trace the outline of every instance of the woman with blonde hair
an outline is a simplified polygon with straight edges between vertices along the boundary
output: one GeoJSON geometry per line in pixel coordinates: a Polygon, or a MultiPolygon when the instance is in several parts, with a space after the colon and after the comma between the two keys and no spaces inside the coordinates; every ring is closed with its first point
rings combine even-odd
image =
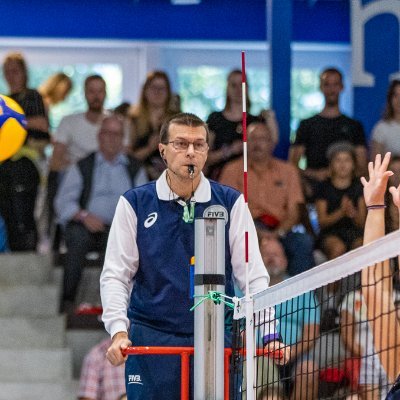
{"type": "Polygon", "coordinates": [[[137,159],[145,163],[148,174],[151,179],[156,179],[165,167],[161,161],[158,150],[159,134],[162,123],[177,112],[171,105],[172,96],[169,78],[165,72],[161,71],[153,71],[148,74],[140,95],[139,103],[135,105],[130,113],[131,121],[131,138],[128,152],[137,159]]]}
{"type": "Polygon", "coordinates": [[[63,101],[67,96],[70,92],[72,88],[72,81],[69,76],[64,73],[60,72],[52,75],[40,86],[38,90],[42,97],[44,102],[47,109],[48,110],[50,106],[53,106],[63,101]]]}

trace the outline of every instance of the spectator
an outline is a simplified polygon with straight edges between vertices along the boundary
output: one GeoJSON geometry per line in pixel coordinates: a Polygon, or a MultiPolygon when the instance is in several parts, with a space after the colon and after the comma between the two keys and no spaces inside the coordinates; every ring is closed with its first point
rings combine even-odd
{"type": "Polygon", "coordinates": [[[289,160],[293,165],[297,166],[302,156],[306,156],[307,168],[304,170],[303,175],[306,181],[306,197],[313,200],[314,192],[318,183],[328,178],[329,174],[328,163],[326,156],[326,152],[330,144],[340,141],[347,141],[355,146],[356,162],[356,177],[361,175],[366,171],[367,157],[366,141],[361,123],[342,114],[339,104],[339,98],[340,94],[343,89],[343,80],[342,73],[335,68],[326,68],[320,75],[320,88],[325,100],[325,105],[322,111],[318,114],[301,122],[297,132],[295,141],[291,147],[289,153],[289,160]]]}
{"type": "MultiPolygon", "coordinates": [[[[97,135],[102,121],[107,114],[104,109],[104,104],[106,96],[106,84],[103,78],[98,75],[90,75],[85,80],[84,86],[85,96],[88,108],[86,112],[79,113],[66,116],[62,119],[58,128],[54,134],[54,141],[53,154],[49,163],[48,190],[49,227],[53,229],[54,209],[54,201],[60,182],[67,167],[85,157],[98,149],[97,135]]],[[[53,248],[58,249],[60,238],[60,230],[56,228],[54,234],[54,239],[53,248]]]]}
{"type": "Polygon", "coordinates": [[[340,307],[340,328],[341,337],[346,348],[350,353],[352,357],[360,358],[361,366],[360,368],[358,394],[363,398],[372,399],[380,399],[379,387],[387,387],[387,378],[374,348],[373,343],[373,337],[369,327],[366,306],[360,290],[348,292],[342,300],[340,307]]]}
{"type": "MultiPolygon", "coordinates": [[[[208,175],[213,179],[217,180],[225,163],[241,156],[243,148],[242,139],[242,118],[243,114],[242,95],[242,79],[240,70],[234,70],[229,73],[227,78],[226,101],[224,109],[221,111],[211,113],[207,120],[211,135],[210,142],[210,151],[207,163],[208,171],[208,175]]],[[[259,119],[249,113],[247,115],[247,125],[259,119]]],[[[247,110],[250,110],[250,100],[247,92],[246,96],[247,110]]],[[[248,85],[245,89],[248,90],[248,85]]]]}
{"type": "Polygon", "coordinates": [[[114,108],[113,113],[120,116],[125,119],[128,116],[131,105],[129,102],[123,101],[125,102],[120,103],[117,107],[114,108]]]}
{"type": "Polygon", "coordinates": [[[395,156],[400,156],[400,84],[400,80],[395,79],[389,85],[383,117],[374,127],[372,131],[371,150],[371,158],[374,159],[377,154],[384,154],[389,151],[395,156]]]}
{"type": "Polygon", "coordinates": [[[141,91],[139,103],[135,106],[131,112],[131,123],[132,127],[131,136],[131,141],[129,149],[130,154],[139,160],[145,163],[146,169],[150,178],[154,179],[158,178],[165,166],[159,156],[158,145],[160,128],[163,122],[174,114],[175,110],[171,108],[171,102],[172,96],[169,78],[165,72],[161,71],[154,71],[149,73],[143,86],[141,91]]]}
{"type": "MultiPolygon", "coordinates": [[[[27,246],[30,249],[36,246],[38,239],[41,242],[46,240],[47,226],[46,211],[43,207],[46,189],[47,162],[47,158],[44,151],[50,141],[48,120],[46,111],[43,100],[38,91],[28,88],[28,69],[24,57],[19,53],[11,53],[6,56],[3,65],[3,73],[9,88],[9,96],[15,100],[23,109],[27,119],[27,137],[21,154],[14,157],[10,162],[18,162],[19,173],[23,173],[22,166],[29,168],[27,175],[35,174],[32,165],[33,162],[40,173],[40,181],[37,194],[30,198],[34,202],[34,224],[38,227],[39,239],[37,238],[27,246]],[[26,157],[30,159],[31,163],[26,161],[26,157]],[[20,159],[23,152],[23,157],[24,161],[20,159]]],[[[13,249],[16,244],[13,238],[11,239],[13,249]]],[[[22,251],[24,247],[21,242],[18,246],[22,251]]],[[[32,189],[32,185],[28,183],[28,186],[32,189]]],[[[26,208],[31,209],[31,204],[26,208]]],[[[21,183],[19,178],[14,177],[21,183]]],[[[33,226],[32,220],[29,224],[33,226]]],[[[12,237],[15,235],[10,233],[12,237]]]]}
{"type": "Polygon", "coordinates": [[[91,75],[86,78],[84,86],[85,92],[85,97],[88,107],[86,112],[66,116],[62,119],[58,128],[54,135],[54,144],[53,155],[50,164],[51,171],[63,171],[70,165],[78,161],[94,151],[98,150],[97,134],[103,119],[107,115],[104,109],[104,104],[106,96],[106,84],[103,78],[99,75],[91,75]]]}
{"type": "MultiPolygon", "coordinates": [[[[289,275],[293,276],[314,266],[313,249],[313,241],[309,234],[293,232],[293,227],[299,223],[299,207],[304,201],[299,175],[297,169],[288,163],[272,156],[275,144],[272,133],[265,123],[258,122],[249,125],[248,156],[248,196],[249,208],[253,218],[271,235],[280,240],[284,247],[289,262],[288,269],[289,275]]],[[[222,171],[219,182],[243,191],[243,159],[238,159],[227,164],[222,171]]]]}
{"type": "Polygon", "coordinates": [[[71,311],[74,306],[74,302],[87,252],[94,249],[104,251],[106,246],[109,230],[119,196],[132,187],[142,184],[147,181],[145,173],[139,162],[122,154],[123,148],[123,122],[116,116],[109,116],[104,119],[98,134],[99,150],[83,159],[69,169],[61,185],[55,201],[55,207],[60,221],[65,228],[65,238],[67,250],[64,272],[63,294],[61,307],[61,311],[71,311]]]}
{"type": "Polygon", "coordinates": [[[122,365],[115,367],[110,364],[106,357],[106,352],[111,344],[111,339],[107,338],[92,348],[84,359],[81,372],[78,395],[79,400],[117,400],[122,399],[126,391],[125,384],[124,368],[122,365]]]}
{"type": "MultiPolygon", "coordinates": [[[[284,343],[290,347],[290,356],[289,363],[279,367],[280,380],[284,388],[283,392],[288,398],[301,399],[318,399],[318,367],[311,357],[307,357],[307,353],[314,347],[315,342],[319,335],[320,310],[317,299],[313,292],[309,292],[275,306],[276,319],[279,323],[277,328],[282,337],[284,343]]],[[[273,240],[265,239],[261,239],[260,244],[260,249],[264,263],[271,278],[271,285],[277,284],[289,277],[287,272],[284,253],[279,248],[279,243],[273,240]]]]}
{"type": "Polygon", "coordinates": [[[47,80],[39,87],[39,92],[42,96],[45,106],[48,111],[51,106],[56,105],[65,100],[68,95],[72,89],[73,84],[71,78],[64,73],[60,72],[49,76],[47,80]]]}
{"type": "Polygon", "coordinates": [[[322,250],[329,259],[333,259],[362,244],[362,227],[365,221],[366,211],[362,191],[362,186],[358,179],[355,178],[355,167],[356,157],[354,148],[351,144],[344,142],[338,142],[333,144],[328,148],[327,157],[329,161],[330,178],[321,183],[316,193],[316,206],[320,228],[320,246],[322,250]]]}
{"type": "Polygon", "coordinates": [[[38,91],[28,88],[28,71],[25,59],[20,53],[9,53],[6,57],[3,63],[3,71],[5,79],[9,88],[9,96],[17,102],[21,106],[24,111],[27,121],[28,138],[39,141],[42,140],[49,141],[49,136],[48,131],[49,127],[43,100],[38,91]]]}

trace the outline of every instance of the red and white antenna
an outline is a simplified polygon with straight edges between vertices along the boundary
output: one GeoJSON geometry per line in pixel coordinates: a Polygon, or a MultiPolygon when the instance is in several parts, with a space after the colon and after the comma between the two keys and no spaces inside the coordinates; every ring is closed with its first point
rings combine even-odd
{"type": "MultiPolygon", "coordinates": [[[[242,51],[242,121],[243,143],[243,191],[246,209],[248,210],[248,176],[247,153],[247,109],[246,105],[247,101],[246,96],[246,80],[245,57],[245,53],[246,52],[242,51]]],[[[248,271],[249,265],[249,254],[248,221],[248,217],[245,220],[245,255],[246,277],[246,297],[249,293],[249,275],[248,271]]]]}
{"type": "Polygon", "coordinates": [[[242,51],[242,120],[243,142],[243,191],[246,211],[245,226],[245,233],[244,237],[245,241],[245,259],[246,293],[245,297],[246,309],[246,338],[247,358],[246,379],[246,398],[252,400],[255,398],[254,383],[254,373],[255,369],[254,362],[254,351],[255,347],[254,342],[254,321],[252,296],[250,296],[249,277],[249,240],[248,227],[249,223],[248,219],[250,214],[248,207],[248,176],[247,153],[247,129],[246,84],[245,51],[242,51]]]}

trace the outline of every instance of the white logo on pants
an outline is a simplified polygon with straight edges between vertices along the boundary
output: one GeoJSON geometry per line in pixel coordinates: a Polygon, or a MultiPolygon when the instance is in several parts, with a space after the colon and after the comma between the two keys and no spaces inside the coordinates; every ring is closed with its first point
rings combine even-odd
{"type": "Polygon", "coordinates": [[[143,385],[143,383],[140,375],[128,375],[128,384],[136,384],[143,385]]]}

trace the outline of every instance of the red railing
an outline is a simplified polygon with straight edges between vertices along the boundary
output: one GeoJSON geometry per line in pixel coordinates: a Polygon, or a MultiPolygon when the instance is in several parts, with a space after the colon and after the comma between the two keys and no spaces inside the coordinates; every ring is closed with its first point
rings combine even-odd
{"type": "MultiPolygon", "coordinates": [[[[189,400],[189,379],[190,369],[189,364],[190,356],[194,354],[194,347],[165,347],[151,346],[153,347],[145,346],[133,346],[127,348],[123,355],[181,355],[181,400],[189,400]]],[[[229,389],[230,357],[232,353],[232,348],[224,348],[224,399],[229,400],[229,389]]],[[[262,348],[257,350],[257,356],[264,355],[268,356],[271,353],[267,350],[262,348]]],[[[272,352],[272,357],[277,358],[281,358],[283,355],[281,351],[272,352]]],[[[245,350],[239,350],[241,354],[245,354],[245,350]]]]}

